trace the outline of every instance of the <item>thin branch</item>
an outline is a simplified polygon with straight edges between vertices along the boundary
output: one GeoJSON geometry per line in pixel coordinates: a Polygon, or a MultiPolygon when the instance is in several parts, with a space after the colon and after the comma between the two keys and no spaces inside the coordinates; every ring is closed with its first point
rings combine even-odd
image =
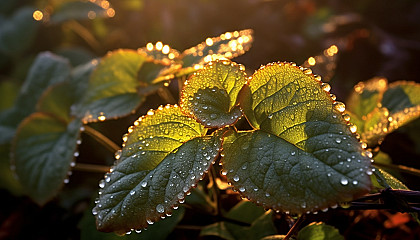
{"type": "Polygon", "coordinates": [[[96,140],[113,153],[114,153],[120,149],[120,147],[108,138],[98,131],[86,125],[84,126],[85,130],[84,132],[92,137],[96,140]]]}
{"type": "Polygon", "coordinates": [[[211,188],[213,195],[213,199],[215,203],[216,207],[216,214],[217,216],[221,216],[221,212],[220,195],[220,191],[217,185],[216,179],[217,175],[216,171],[214,166],[212,166],[210,170],[210,172],[209,177],[212,182],[212,186],[211,188]]]}
{"type": "Polygon", "coordinates": [[[73,168],[73,170],[80,171],[89,172],[104,173],[108,172],[110,168],[109,166],[101,165],[88,164],[82,163],[76,163],[76,164],[73,168]]]}
{"type": "Polygon", "coordinates": [[[398,165],[392,164],[380,163],[376,162],[373,164],[379,167],[382,167],[390,169],[399,170],[397,171],[408,173],[413,175],[418,176],[420,177],[420,170],[415,168],[408,167],[403,165],[398,165]]]}
{"type": "Polygon", "coordinates": [[[306,216],[304,213],[303,216],[302,214],[294,224],[287,234],[284,238],[283,240],[287,240],[291,238],[298,230],[299,227],[305,219],[306,217],[306,216]]]}

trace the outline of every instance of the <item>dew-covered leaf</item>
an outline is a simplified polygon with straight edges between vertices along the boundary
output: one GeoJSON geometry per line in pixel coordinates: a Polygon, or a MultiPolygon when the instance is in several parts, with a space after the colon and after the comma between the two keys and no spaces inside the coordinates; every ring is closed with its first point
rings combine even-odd
{"type": "Polygon", "coordinates": [[[19,181],[23,185],[25,192],[39,204],[44,204],[53,197],[62,186],[64,181],[67,177],[77,144],[76,143],[79,136],[79,128],[82,126],[80,120],[74,120],[68,123],[49,114],[41,113],[34,113],[24,120],[19,127],[13,143],[13,161],[19,181]]]}
{"type": "Polygon", "coordinates": [[[386,79],[377,77],[373,78],[366,82],[360,82],[355,86],[353,91],[348,99],[347,110],[355,114],[360,118],[366,116],[376,108],[377,108],[379,103],[381,102],[382,96],[386,89],[388,84],[386,79]]]}
{"type": "Polygon", "coordinates": [[[19,123],[26,117],[35,111],[36,105],[40,97],[48,87],[64,81],[69,77],[70,71],[70,66],[67,60],[48,52],[45,52],[38,55],[30,69],[28,74],[16,100],[14,107],[5,111],[0,114],[0,128],[2,131],[0,138],[0,143],[10,142],[11,138],[12,138],[19,123]]]}
{"type": "Polygon", "coordinates": [[[89,13],[90,15],[94,14],[95,17],[102,17],[106,16],[106,10],[97,4],[90,1],[68,1],[70,2],[65,2],[58,7],[53,13],[50,18],[50,22],[56,24],[71,20],[78,20],[89,19],[89,13]]]}
{"type": "Polygon", "coordinates": [[[414,82],[404,81],[400,81],[391,83],[386,91],[383,95],[382,106],[387,108],[390,112],[392,114],[403,111],[408,108],[416,107],[416,106],[420,105],[420,84],[414,82]]]}
{"type": "Polygon", "coordinates": [[[185,83],[181,96],[181,109],[187,114],[195,118],[200,122],[207,127],[221,127],[234,124],[242,115],[237,102],[237,98],[240,91],[246,81],[246,75],[243,66],[232,62],[228,60],[223,60],[209,63],[204,69],[191,76],[185,83]]]}
{"type": "Polygon", "coordinates": [[[298,234],[297,239],[300,240],[344,240],[344,238],[335,227],[326,224],[321,222],[317,223],[312,223],[309,225],[301,229],[298,234]]]}
{"type": "Polygon", "coordinates": [[[203,65],[206,63],[220,59],[231,59],[238,56],[243,54],[248,51],[251,46],[253,39],[253,32],[251,29],[241,30],[242,31],[227,32],[222,34],[218,37],[208,38],[203,42],[194,47],[190,48],[186,50],[180,55],[179,59],[183,61],[183,67],[186,68],[192,67],[192,68],[196,65],[203,65]]]}
{"type": "Polygon", "coordinates": [[[92,214],[90,209],[85,212],[83,217],[79,224],[79,228],[81,229],[81,240],[90,240],[94,239],[109,240],[151,240],[149,239],[158,240],[163,240],[167,239],[170,234],[174,229],[178,223],[182,220],[186,209],[180,206],[178,210],[173,212],[172,216],[168,217],[163,220],[151,225],[145,230],[141,231],[137,230],[123,236],[120,236],[114,233],[107,233],[99,232],[96,228],[95,222],[95,218],[92,214]]]}
{"type": "Polygon", "coordinates": [[[187,116],[183,115],[179,107],[167,105],[166,107],[161,107],[156,111],[150,110],[147,115],[136,121],[133,127],[130,127],[128,135],[124,136],[124,146],[121,153],[116,156],[118,160],[110,173],[106,174],[105,179],[100,184],[100,196],[96,206],[92,211],[96,216],[98,229],[102,231],[114,231],[120,233],[124,233],[132,229],[141,229],[167,215],[171,213],[174,206],[183,201],[187,193],[205,173],[215,159],[221,147],[221,133],[217,132],[210,136],[205,136],[206,131],[203,126],[187,116]]]}
{"type": "Polygon", "coordinates": [[[145,60],[145,56],[134,51],[130,50],[116,50],[103,57],[99,64],[93,72],[91,76],[85,96],[81,102],[73,110],[73,114],[83,119],[84,122],[102,121],[109,118],[115,118],[127,115],[137,108],[143,101],[145,97],[138,94],[139,83],[137,79],[137,73],[141,67],[145,60]]]}
{"type": "Polygon", "coordinates": [[[381,187],[384,188],[400,189],[409,190],[407,186],[405,185],[399,180],[387,172],[379,168],[376,168],[376,170],[374,173],[376,180],[381,187]]]}
{"type": "Polygon", "coordinates": [[[369,153],[364,151],[343,117],[344,105],[331,99],[328,86],[316,80],[309,70],[303,70],[289,63],[275,63],[263,67],[252,76],[241,95],[241,105],[244,109],[247,118],[256,130],[252,131],[238,132],[231,130],[225,137],[223,148],[223,172],[239,192],[246,197],[268,208],[299,213],[323,209],[334,205],[338,202],[349,201],[368,192],[371,186],[370,178],[371,172],[369,153]]]}

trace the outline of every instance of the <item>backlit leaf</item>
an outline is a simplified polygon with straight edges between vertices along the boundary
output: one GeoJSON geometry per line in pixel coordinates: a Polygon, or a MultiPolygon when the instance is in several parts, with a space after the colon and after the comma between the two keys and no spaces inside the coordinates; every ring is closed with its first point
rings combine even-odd
{"type": "Polygon", "coordinates": [[[155,111],[150,110],[147,115],[136,121],[133,127],[129,127],[129,134],[123,137],[125,141],[121,154],[116,156],[118,160],[110,173],[106,174],[105,179],[101,183],[100,197],[93,212],[96,216],[98,229],[102,231],[114,231],[120,233],[124,233],[133,229],[140,229],[146,227],[172,211],[175,206],[184,199],[187,193],[205,173],[215,159],[221,146],[220,134],[216,132],[211,136],[205,136],[206,129],[194,120],[182,114],[179,107],[167,105],[155,111]]]}
{"type": "Polygon", "coordinates": [[[208,38],[203,42],[194,47],[190,48],[186,50],[181,54],[179,58],[183,61],[183,68],[193,67],[196,65],[203,65],[206,63],[220,59],[231,59],[238,56],[243,54],[248,51],[251,46],[253,39],[253,32],[251,29],[241,30],[242,31],[227,32],[222,34],[218,37],[208,38]]]}
{"type": "Polygon", "coordinates": [[[405,109],[414,107],[420,105],[420,84],[414,82],[404,81],[399,81],[390,84],[387,90],[383,95],[382,104],[385,107],[389,110],[391,114],[398,112],[404,111],[405,109]]]}
{"type": "Polygon", "coordinates": [[[409,190],[407,186],[405,185],[399,180],[387,172],[379,168],[376,168],[376,170],[374,173],[376,180],[382,188],[386,188],[399,189],[409,190]]]}
{"type": "Polygon", "coordinates": [[[381,101],[383,94],[387,88],[387,80],[383,78],[377,78],[373,78],[366,82],[359,82],[354,88],[354,90],[350,96],[347,102],[348,102],[347,110],[355,114],[360,118],[367,115],[375,109],[381,101]]]}
{"type": "Polygon", "coordinates": [[[227,60],[210,62],[204,69],[191,76],[185,83],[181,96],[181,107],[185,113],[196,118],[200,122],[207,127],[221,127],[234,124],[242,114],[237,103],[238,94],[240,90],[246,82],[246,77],[243,66],[227,60]]]}
{"type": "Polygon", "coordinates": [[[44,204],[54,196],[62,186],[64,181],[67,177],[77,144],[76,143],[79,136],[79,130],[81,123],[78,119],[68,123],[49,114],[41,113],[34,113],[23,121],[19,127],[13,143],[13,160],[20,183],[23,185],[25,192],[39,204],[44,204]]]}
{"type": "Polygon", "coordinates": [[[30,69],[28,74],[16,100],[14,107],[0,114],[0,128],[3,132],[0,136],[0,143],[10,142],[10,141],[14,134],[16,128],[21,121],[35,111],[35,108],[38,101],[43,92],[50,86],[64,81],[69,77],[70,71],[70,66],[67,60],[58,56],[52,54],[48,52],[45,52],[38,55],[38,56],[30,69]]]}
{"type": "Polygon", "coordinates": [[[236,189],[246,197],[268,208],[299,213],[323,209],[334,205],[339,202],[349,201],[368,192],[371,186],[370,178],[371,172],[369,153],[365,153],[360,144],[351,131],[343,118],[344,105],[331,99],[328,86],[315,79],[309,70],[303,70],[289,63],[274,63],[263,67],[252,76],[248,83],[247,90],[241,92],[241,105],[244,109],[247,118],[256,130],[252,131],[237,132],[233,129],[226,135],[223,146],[223,170],[236,189]]]}
{"type": "Polygon", "coordinates": [[[313,223],[301,229],[298,234],[297,239],[300,240],[344,240],[344,238],[335,227],[326,224],[321,222],[317,223],[313,223]]]}
{"type": "Polygon", "coordinates": [[[145,56],[134,51],[128,50],[118,50],[110,53],[103,58],[92,74],[89,83],[84,99],[80,102],[73,112],[77,116],[83,118],[84,122],[102,121],[109,118],[115,118],[127,115],[137,108],[144,101],[144,96],[138,94],[139,83],[137,79],[137,73],[141,67],[145,60],[145,56]]]}

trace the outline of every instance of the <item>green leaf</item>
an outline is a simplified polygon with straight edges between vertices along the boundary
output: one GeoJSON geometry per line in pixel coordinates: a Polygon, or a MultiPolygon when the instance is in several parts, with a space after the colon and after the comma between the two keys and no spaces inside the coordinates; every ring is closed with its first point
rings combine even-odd
{"type": "Polygon", "coordinates": [[[3,144],[5,145],[0,145],[0,189],[7,189],[7,190],[15,195],[22,195],[23,191],[22,187],[20,183],[15,177],[15,175],[11,168],[10,163],[10,144],[3,144]]]}
{"type": "Polygon", "coordinates": [[[35,111],[36,105],[43,92],[50,86],[64,81],[69,77],[70,71],[70,66],[67,60],[47,52],[39,54],[32,66],[24,83],[20,90],[20,91],[13,108],[3,112],[0,115],[0,128],[3,134],[0,137],[0,143],[9,142],[13,136],[18,125],[23,119],[35,111]]]}
{"type": "Polygon", "coordinates": [[[379,168],[376,168],[376,170],[374,173],[375,178],[379,185],[383,188],[402,189],[409,190],[407,186],[387,172],[379,168]]]}
{"type": "Polygon", "coordinates": [[[35,37],[37,30],[40,24],[34,20],[32,16],[34,9],[28,7],[24,7],[16,11],[10,19],[4,21],[0,26],[0,51],[8,55],[13,56],[18,55],[30,47],[35,37]]]}
{"type": "Polygon", "coordinates": [[[253,39],[253,32],[251,29],[241,30],[242,31],[228,32],[222,34],[218,37],[208,38],[203,42],[194,47],[188,49],[183,52],[178,58],[183,61],[183,68],[192,68],[196,65],[203,65],[206,63],[220,59],[231,59],[241,55],[248,51],[251,46],[253,39]]]}
{"type": "Polygon", "coordinates": [[[73,92],[68,90],[72,87],[69,82],[63,82],[48,88],[41,97],[37,105],[37,111],[40,112],[46,113],[66,122],[70,122],[71,120],[69,113],[71,107],[75,100],[73,92]]]}
{"type": "Polygon", "coordinates": [[[297,238],[299,240],[344,240],[344,238],[335,227],[326,224],[321,222],[317,223],[313,223],[305,227],[299,231],[297,238]]]}
{"type": "Polygon", "coordinates": [[[246,76],[243,66],[227,60],[210,62],[204,69],[191,76],[186,82],[181,95],[181,107],[184,112],[195,118],[200,122],[207,127],[215,127],[219,128],[228,125],[234,124],[242,115],[237,102],[238,93],[246,81],[246,76]]]}
{"type": "Polygon", "coordinates": [[[105,175],[105,180],[100,183],[101,188],[99,200],[93,211],[96,216],[98,229],[102,231],[114,231],[118,233],[124,233],[132,229],[140,229],[146,227],[172,211],[177,204],[184,201],[185,196],[196,183],[208,170],[210,166],[215,160],[221,147],[221,133],[217,132],[212,136],[205,136],[206,131],[203,126],[187,116],[183,115],[179,107],[167,105],[155,111],[150,110],[148,114],[135,122],[133,127],[129,128],[129,134],[124,136],[125,140],[121,154],[116,156],[118,160],[110,173],[105,175]]]}
{"type": "Polygon", "coordinates": [[[254,74],[249,81],[248,91],[241,93],[241,105],[244,109],[246,117],[257,130],[251,131],[237,132],[233,130],[226,134],[223,145],[223,172],[241,194],[265,207],[297,213],[304,213],[308,211],[315,211],[332,206],[339,202],[352,200],[368,192],[371,187],[370,177],[371,173],[370,159],[364,151],[356,138],[347,125],[341,113],[344,109],[343,104],[332,100],[329,95],[324,89],[329,90],[329,86],[321,83],[307,70],[303,72],[300,68],[288,63],[275,63],[263,67],[254,74]]]}
{"type": "Polygon", "coordinates": [[[149,226],[147,230],[143,230],[139,235],[138,232],[134,231],[124,236],[119,236],[113,233],[107,233],[99,232],[96,228],[95,223],[95,219],[90,210],[86,211],[78,227],[81,229],[81,239],[84,240],[98,239],[105,240],[128,240],[133,239],[140,240],[145,239],[161,240],[165,240],[183,218],[185,211],[184,207],[179,207],[179,209],[173,212],[172,216],[165,219],[154,224],[149,226]]]}
{"type": "Polygon", "coordinates": [[[14,101],[17,96],[19,90],[18,86],[14,82],[5,80],[7,81],[4,81],[0,82],[0,111],[2,111],[9,108],[13,106],[14,101]]]}
{"type": "Polygon", "coordinates": [[[23,185],[24,189],[38,204],[42,205],[55,196],[58,191],[62,186],[64,181],[67,177],[77,144],[76,143],[79,136],[79,130],[81,126],[80,120],[75,120],[69,123],[45,113],[34,113],[23,121],[19,127],[13,143],[13,160],[20,183],[23,185]]]}
{"type": "Polygon", "coordinates": [[[377,108],[387,87],[387,80],[383,78],[375,77],[377,78],[373,78],[366,82],[360,82],[354,87],[354,91],[351,94],[348,100],[347,110],[355,114],[360,118],[362,118],[370,113],[376,108],[377,108]]]}
{"type": "Polygon", "coordinates": [[[86,94],[82,101],[73,109],[73,114],[83,119],[85,123],[89,122],[102,121],[106,119],[122,117],[129,114],[137,108],[144,100],[144,96],[139,95],[137,91],[139,84],[137,78],[137,73],[145,61],[145,57],[135,51],[127,50],[118,50],[110,53],[102,59],[94,71],[91,76],[86,94]]]}
{"type": "Polygon", "coordinates": [[[52,15],[50,19],[51,23],[56,24],[71,20],[80,20],[89,19],[88,15],[94,13],[96,17],[102,17],[106,16],[106,10],[100,6],[92,2],[88,1],[69,1],[71,2],[66,2],[60,5],[52,15]]]}
{"type": "Polygon", "coordinates": [[[217,236],[226,239],[231,239],[235,240],[242,239],[259,239],[265,236],[276,234],[276,229],[273,222],[272,215],[273,215],[271,211],[266,212],[263,208],[252,203],[247,201],[242,201],[233,208],[227,213],[226,218],[234,220],[241,222],[250,224],[250,226],[243,226],[233,223],[224,221],[215,223],[208,226],[203,229],[200,233],[201,236],[217,236]]]}
{"type": "Polygon", "coordinates": [[[420,105],[420,84],[414,82],[404,81],[398,81],[390,84],[386,92],[383,94],[382,105],[387,108],[390,112],[392,114],[403,111],[408,108],[411,108],[420,105]]]}

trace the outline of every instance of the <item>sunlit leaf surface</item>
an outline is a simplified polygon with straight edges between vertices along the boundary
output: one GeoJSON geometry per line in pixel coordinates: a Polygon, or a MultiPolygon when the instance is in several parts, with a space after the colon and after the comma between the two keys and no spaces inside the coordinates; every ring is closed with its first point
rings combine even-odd
{"type": "Polygon", "coordinates": [[[240,55],[244,54],[250,48],[253,41],[253,31],[250,29],[240,31],[228,32],[222,34],[218,37],[208,38],[203,42],[194,47],[186,50],[181,54],[179,58],[183,61],[183,68],[198,66],[213,61],[220,59],[231,59],[240,55]]]}
{"type": "Polygon", "coordinates": [[[246,77],[243,66],[227,60],[210,62],[204,69],[191,76],[185,83],[181,96],[181,107],[185,113],[196,118],[200,122],[207,127],[221,127],[235,123],[242,114],[237,103],[238,93],[246,81],[246,77]]]}
{"type": "Polygon", "coordinates": [[[141,67],[145,60],[145,56],[134,51],[130,50],[117,50],[110,53],[102,59],[92,74],[87,88],[85,98],[73,109],[76,116],[83,118],[84,122],[102,121],[109,118],[117,118],[129,114],[139,106],[144,99],[144,96],[138,94],[137,88],[139,85],[137,78],[137,73],[141,67]]]}
{"type": "Polygon", "coordinates": [[[129,134],[124,137],[125,142],[121,153],[116,156],[118,160],[110,173],[106,174],[105,178],[100,184],[100,196],[96,206],[93,210],[93,214],[97,216],[97,228],[102,231],[113,231],[124,233],[133,229],[141,229],[172,212],[179,202],[183,202],[184,198],[191,188],[207,171],[217,155],[221,147],[221,139],[217,132],[211,136],[204,136],[206,132],[205,128],[194,120],[182,114],[179,107],[167,105],[166,107],[161,107],[156,111],[150,110],[147,115],[136,121],[133,127],[129,128],[129,134]]]}
{"type": "Polygon", "coordinates": [[[245,111],[245,115],[256,130],[241,132],[231,131],[226,135],[223,146],[223,173],[244,196],[268,208],[299,213],[318,210],[333,206],[339,202],[349,201],[368,192],[371,186],[370,177],[372,170],[370,163],[369,153],[364,151],[343,118],[344,105],[331,99],[328,86],[315,79],[309,70],[304,70],[289,63],[274,63],[263,67],[255,73],[249,81],[249,85],[241,94],[241,105],[245,111]]]}

